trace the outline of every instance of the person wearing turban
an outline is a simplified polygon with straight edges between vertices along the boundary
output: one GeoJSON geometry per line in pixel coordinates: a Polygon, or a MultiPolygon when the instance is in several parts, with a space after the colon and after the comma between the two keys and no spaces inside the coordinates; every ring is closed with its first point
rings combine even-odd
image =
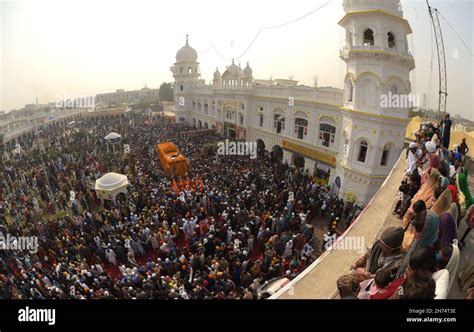
{"type": "Polygon", "coordinates": [[[352,267],[353,271],[351,273],[341,276],[337,281],[337,286],[340,293],[341,297],[356,296],[360,288],[359,284],[363,281],[367,279],[373,278],[376,272],[381,269],[387,269],[394,273],[398,270],[404,258],[404,254],[401,250],[401,246],[403,242],[404,234],[404,229],[401,227],[390,227],[383,232],[380,237],[364,255],[358,259],[352,267]]]}

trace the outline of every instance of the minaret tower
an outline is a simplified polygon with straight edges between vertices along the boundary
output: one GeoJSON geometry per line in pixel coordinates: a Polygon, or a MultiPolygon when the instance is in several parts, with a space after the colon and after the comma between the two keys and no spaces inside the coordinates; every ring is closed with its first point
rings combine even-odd
{"type": "Polygon", "coordinates": [[[343,6],[346,14],[338,23],[346,30],[346,44],[340,52],[340,57],[347,65],[345,80],[345,100],[342,109],[342,129],[341,146],[338,159],[337,175],[341,181],[340,195],[346,199],[364,204],[373,196],[393,167],[402,152],[408,118],[408,110],[417,101],[411,94],[410,73],[415,67],[414,60],[408,49],[407,35],[412,32],[408,21],[404,19],[399,0],[343,0],[343,6]]]}
{"type": "Polygon", "coordinates": [[[176,122],[186,122],[190,123],[190,114],[192,107],[190,95],[193,86],[199,85],[200,72],[197,53],[189,44],[189,35],[186,35],[186,44],[176,53],[176,62],[170,69],[175,80],[174,85],[174,94],[176,117],[176,122]]]}

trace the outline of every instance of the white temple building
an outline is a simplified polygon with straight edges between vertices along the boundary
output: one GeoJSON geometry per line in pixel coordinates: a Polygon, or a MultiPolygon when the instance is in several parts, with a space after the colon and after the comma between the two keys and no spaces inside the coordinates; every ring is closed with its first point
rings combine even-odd
{"type": "Polygon", "coordinates": [[[313,87],[298,85],[298,81],[289,79],[262,80],[253,78],[253,71],[248,62],[244,68],[232,62],[222,73],[216,68],[211,85],[201,78],[197,53],[190,45],[187,36],[185,45],[176,53],[176,62],[171,68],[174,78],[174,95],[177,123],[187,123],[200,128],[214,128],[229,138],[257,142],[259,146],[282,157],[282,161],[302,167],[308,172],[326,181],[345,199],[365,204],[376,192],[396,162],[403,148],[406,127],[408,122],[408,107],[390,108],[380,102],[383,96],[408,95],[411,91],[409,75],[414,68],[414,60],[408,49],[407,35],[412,32],[409,23],[404,19],[399,0],[343,0],[345,15],[338,24],[346,30],[346,43],[340,51],[340,57],[347,65],[344,90],[330,87],[318,87],[316,81],[313,87]]]}

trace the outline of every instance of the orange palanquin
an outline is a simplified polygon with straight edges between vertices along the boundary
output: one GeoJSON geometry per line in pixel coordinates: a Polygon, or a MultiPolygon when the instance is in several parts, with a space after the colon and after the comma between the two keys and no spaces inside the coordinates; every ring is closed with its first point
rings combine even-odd
{"type": "Polygon", "coordinates": [[[188,174],[189,168],[189,164],[187,158],[182,155],[177,147],[171,142],[165,142],[157,145],[158,156],[161,164],[167,174],[173,177],[184,177],[188,174]]]}

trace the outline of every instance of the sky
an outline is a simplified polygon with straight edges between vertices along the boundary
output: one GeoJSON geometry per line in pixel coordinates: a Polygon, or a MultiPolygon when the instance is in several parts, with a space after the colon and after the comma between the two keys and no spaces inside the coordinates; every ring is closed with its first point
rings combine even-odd
{"type": "MultiPolygon", "coordinates": [[[[320,86],[332,86],[342,88],[346,65],[339,57],[339,49],[344,46],[345,31],[337,23],[343,16],[342,0],[241,0],[237,1],[219,0],[190,0],[170,1],[132,0],[26,0],[10,1],[0,0],[1,19],[0,110],[18,109],[38,98],[39,103],[54,102],[59,95],[85,96],[114,91],[118,89],[133,90],[145,87],[158,88],[162,82],[169,82],[173,80],[170,68],[175,61],[176,52],[185,44],[185,35],[189,33],[189,43],[198,53],[202,77],[210,82],[217,65],[222,73],[233,58],[244,67],[248,60],[256,78],[293,78],[303,84],[312,85],[316,76],[320,86]],[[251,44],[260,29],[285,24],[310,12],[330,1],[314,13],[294,23],[278,28],[262,30],[255,42],[251,44]]],[[[474,39],[473,32],[474,0],[430,0],[431,6],[437,8],[451,26],[441,19],[447,59],[448,91],[448,112],[474,120],[474,67],[473,63],[474,39]],[[467,49],[457,34],[466,42],[467,49]]],[[[438,104],[438,65],[429,16],[425,0],[402,0],[404,15],[411,25],[414,33],[408,37],[410,50],[415,57],[416,69],[411,73],[412,92],[419,95],[428,94],[430,71],[432,76],[429,106],[436,109],[438,104]]]]}

